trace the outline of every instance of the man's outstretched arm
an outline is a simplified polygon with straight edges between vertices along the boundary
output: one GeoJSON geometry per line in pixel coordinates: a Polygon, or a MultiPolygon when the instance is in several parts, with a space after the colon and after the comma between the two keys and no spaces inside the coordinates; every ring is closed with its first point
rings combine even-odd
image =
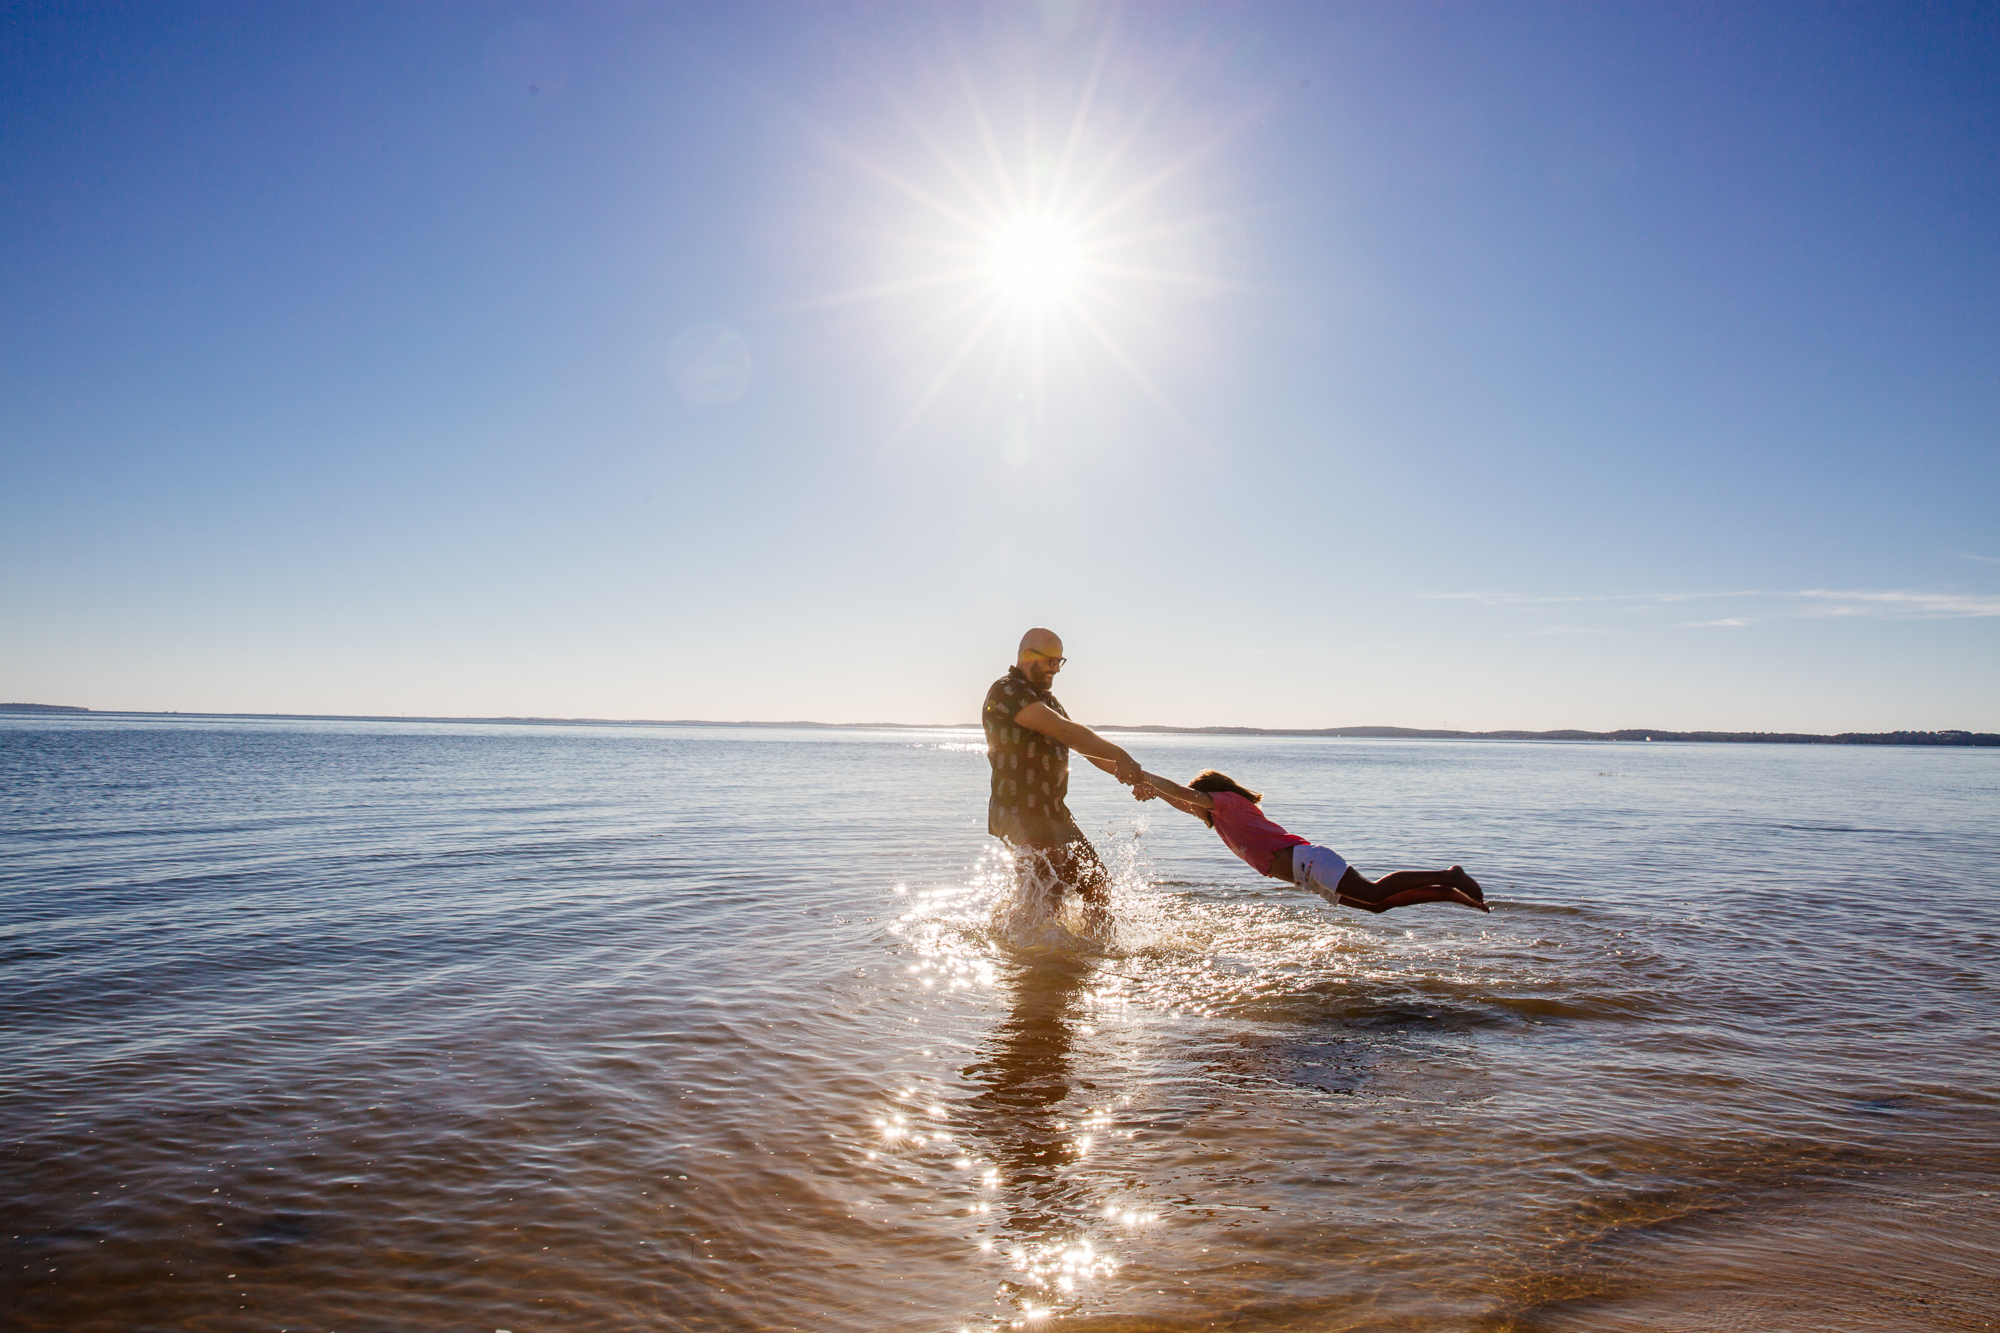
{"type": "Polygon", "coordinates": [[[1129,753],[1088,728],[1063,717],[1039,701],[1026,705],[1014,718],[1016,723],[1060,742],[1112,773],[1122,783],[1133,785],[1141,781],[1142,769],[1129,753]]]}

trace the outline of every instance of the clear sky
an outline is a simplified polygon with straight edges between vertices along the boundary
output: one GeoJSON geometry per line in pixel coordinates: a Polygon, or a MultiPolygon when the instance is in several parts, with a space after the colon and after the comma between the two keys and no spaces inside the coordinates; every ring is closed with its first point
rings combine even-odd
{"type": "Polygon", "coordinates": [[[1058,691],[1078,718],[1106,723],[1858,730],[2000,726],[2000,14],[1992,4],[1355,4],[655,5],[651,4],[5,4],[0,30],[0,698],[116,709],[967,722],[1029,624],[1055,627],[1072,658],[1058,691]]]}

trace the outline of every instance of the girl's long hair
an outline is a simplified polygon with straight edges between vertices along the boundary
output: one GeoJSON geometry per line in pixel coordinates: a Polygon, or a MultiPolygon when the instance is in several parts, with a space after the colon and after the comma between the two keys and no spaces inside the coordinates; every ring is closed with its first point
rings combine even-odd
{"type": "Polygon", "coordinates": [[[1221,772],[1210,769],[1202,772],[1188,783],[1189,789],[1210,793],[1227,790],[1243,797],[1254,803],[1261,803],[1261,794],[1250,790],[1221,772]]]}
{"type": "MultiPolygon", "coordinates": [[[[1226,775],[1210,768],[1202,772],[1187,784],[1190,789],[1210,794],[1220,791],[1232,792],[1254,803],[1261,803],[1261,794],[1250,790],[1226,775]]],[[[1213,828],[1213,819],[1208,811],[1200,811],[1201,816],[1213,828]]]]}

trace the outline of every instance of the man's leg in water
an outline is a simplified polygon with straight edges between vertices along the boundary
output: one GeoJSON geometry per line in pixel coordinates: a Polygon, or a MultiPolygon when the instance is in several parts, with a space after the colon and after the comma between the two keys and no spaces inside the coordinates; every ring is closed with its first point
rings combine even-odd
{"type": "Polygon", "coordinates": [[[1403,871],[1391,872],[1372,882],[1349,865],[1337,888],[1342,903],[1378,913],[1397,907],[1428,902],[1454,902],[1488,912],[1479,884],[1458,865],[1443,871],[1403,871]]]}
{"type": "Polygon", "coordinates": [[[1100,907],[1108,901],[1109,875],[1091,844],[1081,838],[1059,846],[1048,848],[1016,847],[1016,872],[1024,887],[1031,876],[1052,883],[1058,894],[1074,892],[1087,904],[1100,907]]]}
{"type": "Polygon", "coordinates": [[[1109,900],[1109,874],[1089,841],[1079,839],[1049,852],[1050,865],[1065,890],[1074,891],[1086,903],[1101,906],[1109,900]]]}

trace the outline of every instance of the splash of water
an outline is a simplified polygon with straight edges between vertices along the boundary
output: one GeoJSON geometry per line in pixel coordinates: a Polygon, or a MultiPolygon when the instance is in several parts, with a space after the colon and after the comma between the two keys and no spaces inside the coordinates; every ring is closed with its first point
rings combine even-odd
{"type": "Polygon", "coordinates": [[[1063,958],[1128,956],[1157,942],[1157,906],[1136,836],[1112,843],[1105,867],[1110,885],[1103,901],[1092,904],[1067,888],[1042,854],[1005,852],[983,867],[980,878],[992,896],[987,925],[988,939],[997,949],[1027,963],[1063,958]]]}

